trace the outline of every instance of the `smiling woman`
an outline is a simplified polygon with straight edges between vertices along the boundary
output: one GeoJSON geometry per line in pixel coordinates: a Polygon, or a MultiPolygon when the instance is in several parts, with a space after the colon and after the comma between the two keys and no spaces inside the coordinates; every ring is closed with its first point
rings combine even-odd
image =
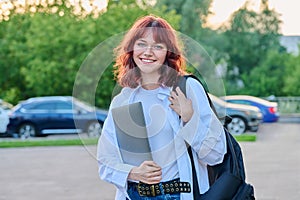
{"type": "Polygon", "coordinates": [[[122,200],[143,200],[148,199],[154,200],[170,198],[177,200],[187,200],[194,199],[193,195],[199,194],[199,187],[203,193],[209,188],[208,174],[206,166],[220,163],[225,153],[225,138],[223,126],[211,109],[202,85],[194,79],[186,81],[186,96],[176,84],[185,73],[186,62],[180,44],[182,43],[175,31],[165,19],[151,15],[149,15],[138,19],[126,34],[116,50],[115,74],[117,82],[123,87],[120,93],[113,98],[108,115],[103,127],[101,136],[98,143],[97,157],[100,178],[118,187],[115,199],[122,200]],[[151,156],[145,156],[145,150],[131,142],[145,138],[139,130],[135,135],[137,125],[146,128],[146,138],[149,144],[151,156]],[[136,116],[142,109],[145,125],[132,124],[128,122],[135,122],[132,112],[136,116]],[[195,163],[195,172],[201,174],[195,182],[191,176],[192,170],[191,163],[195,163]],[[188,142],[196,162],[190,162],[186,144],[188,142]],[[128,109],[125,116],[120,112],[113,112],[120,108],[124,108],[125,105],[128,109]],[[124,116],[121,121],[130,120],[124,125],[120,124],[117,116],[124,116]],[[130,140],[122,138],[119,135],[128,135],[132,136],[130,140]],[[137,103],[141,103],[139,108],[133,107],[137,103]],[[125,147],[131,147],[130,151],[125,147]],[[195,187],[191,187],[193,182],[195,187]]]}
{"type": "Polygon", "coordinates": [[[156,64],[162,65],[159,72],[160,76],[158,82],[163,83],[167,86],[172,86],[174,83],[174,77],[176,77],[178,72],[182,75],[185,71],[185,61],[183,58],[180,47],[175,34],[175,30],[167,23],[159,18],[153,22],[149,19],[144,21],[138,21],[127,34],[127,36],[116,49],[115,52],[117,56],[114,72],[119,83],[122,87],[129,87],[134,88],[141,82],[141,73],[144,71],[138,71],[136,66],[138,63],[145,64],[152,64],[152,66],[156,64]]]}

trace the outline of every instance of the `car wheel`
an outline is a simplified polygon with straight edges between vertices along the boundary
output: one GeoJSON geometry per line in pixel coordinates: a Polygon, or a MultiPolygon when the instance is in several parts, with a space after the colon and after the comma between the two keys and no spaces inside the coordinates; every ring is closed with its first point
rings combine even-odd
{"type": "Polygon", "coordinates": [[[19,129],[18,133],[20,138],[25,139],[27,138],[36,136],[36,130],[35,126],[29,123],[26,123],[22,124],[19,128],[19,129]]]}
{"type": "Polygon", "coordinates": [[[232,120],[231,121],[227,126],[228,131],[232,134],[237,135],[243,134],[246,130],[246,124],[245,122],[242,118],[238,117],[232,117],[232,120]]]}
{"type": "Polygon", "coordinates": [[[102,126],[98,121],[94,121],[90,123],[89,124],[87,128],[87,133],[89,137],[97,137],[101,134],[102,128],[102,126]]]}

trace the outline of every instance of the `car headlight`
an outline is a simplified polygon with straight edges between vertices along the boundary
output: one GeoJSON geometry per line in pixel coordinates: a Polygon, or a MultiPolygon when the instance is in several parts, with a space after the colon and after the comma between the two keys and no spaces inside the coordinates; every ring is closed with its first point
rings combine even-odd
{"type": "Polygon", "coordinates": [[[247,115],[253,117],[257,117],[258,116],[258,112],[248,110],[244,110],[246,111],[242,111],[247,115]]]}
{"type": "Polygon", "coordinates": [[[252,114],[251,111],[246,110],[242,111],[247,115],[248,115],[248,116],[252,114]]]}

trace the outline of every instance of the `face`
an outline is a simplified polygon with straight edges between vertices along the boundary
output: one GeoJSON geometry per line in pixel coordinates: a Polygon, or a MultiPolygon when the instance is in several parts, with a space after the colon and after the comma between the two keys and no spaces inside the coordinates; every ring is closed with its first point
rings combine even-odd
{"type": "Polygon", "coordinates": [[[134,60],[141,72],[142,77],[145,76],[152,76],[152,77],[157,79],[160,75],[159,70],[163,64],[165,60],[167,52],[167,48],[165,44],[163,43],[158,43],[154,40],[153,35],[151,31],[147,31],[145,35],[141,38],[138,39],[135,43],[133,49],[133,58],[134,60]]]}

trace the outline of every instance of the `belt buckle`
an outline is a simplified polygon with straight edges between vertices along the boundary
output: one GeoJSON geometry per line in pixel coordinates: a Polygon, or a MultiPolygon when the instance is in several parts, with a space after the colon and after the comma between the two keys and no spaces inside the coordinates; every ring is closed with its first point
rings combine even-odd
{"type": "Polygon", "coordinates": [[[153,197],[156,196],[154,184],[153,184],[150,186],[151,194],[153,197]]]}
{"type": "Polygon", "coordinates": [[[137,186],[137,190],[140,196],[146,196],[145,191],[144,193],[141,189],[142,186],[140,185],[143,183],[139,182],[137,186]]]}
{"type": "MultiPolygon", "coordinates": [[[[153,185],[149,185],[148,188],[151,190],[149,191],[150,190],[145,191],[145,188],[142,188],[144,184],[144,183],[139,182],[137,186],[137,190],[139,194],[139,195],[143,197],[144,196],[150,196],[151,193],[151,196],[154,196],[152,197],[156,196],[155,190],[155,186],[153,185]]],[[[148,186],[144,186],[146,187],[148,186]]]]}

